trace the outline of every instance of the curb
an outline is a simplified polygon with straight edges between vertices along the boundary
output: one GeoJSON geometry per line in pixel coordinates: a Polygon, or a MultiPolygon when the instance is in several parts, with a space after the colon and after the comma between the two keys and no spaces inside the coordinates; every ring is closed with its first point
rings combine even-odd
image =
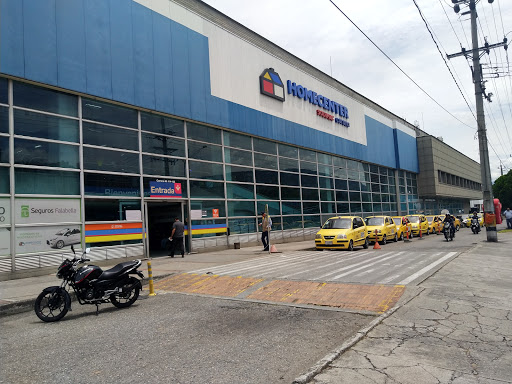
{"type": "MultiPolygon", "coordinates": [[[[6,304],[0,305],[0,318],[6,317],[8,316],[26,312],[33,310],[34,305],[36,298],[35,296],[34,298],[15,301],[6,304]]],[[[162,279],[175,274],[176,273],[170,273],[152,277],[153,281],[162,279]]],[[[141,280],[143,286],[149,284],[149,279],[150,278],[146,277],[141,280]]],[[[72,302],[75,299],[75,292],[71,291],[70,294],[72,302]]]]}

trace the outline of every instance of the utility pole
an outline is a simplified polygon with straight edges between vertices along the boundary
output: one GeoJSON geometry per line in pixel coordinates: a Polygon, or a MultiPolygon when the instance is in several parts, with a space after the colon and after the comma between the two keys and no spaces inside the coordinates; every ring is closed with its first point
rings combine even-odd
{"type": "MultiPolygon", "coordinates": [[[[494,214],[494,204],[492,190],[492,184],[485,121],[483,102],[483,96],[490,102],[491,93],[485,95],[485,89],[483,85],[483,79],[480,58],[484,53],[489,53],[490,49],[504,46],[507,50],[507,38],[501,43],[490,45],[486,42],[484,47],[478,48],[477,20],[476,3],[480,0],[452,0],[455,12],[459,14],[460,8],[460,4],[469,5],[469,11],[461,13],[462,15],[471,14],[472,50],[468,52],[462,47],[462,52],[450,55],[447,55],[448,59],[463,55],[467,58],[472,55],[473,67],[473,79],[475,90],[479,146],[484,209],[485,214],[494,214]]],[[[497,242],[496,219],[493,223],[486,223],[487,242],[497,242]]],[[[487,0],[491,3],[495,0],[487,0]]]]}

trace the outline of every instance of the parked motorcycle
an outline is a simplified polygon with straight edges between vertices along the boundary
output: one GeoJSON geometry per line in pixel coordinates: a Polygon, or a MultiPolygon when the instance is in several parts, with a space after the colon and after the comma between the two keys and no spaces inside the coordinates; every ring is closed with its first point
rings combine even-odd
{"type": "Polygon", "coordinates": [[[474,234],[478,234],[481,230],[478,218],[471,218],[471,229],[473,233],[474,234]]]}
{"type": "Polygon", "coordinates": [[[453,241],[454,235],[454,231],[452,227],[452,224],[448,222],[446,222],[445,221],[443,230],[445,238],[448,241],[453,241]]]}
{"type": "Polygon", "coordinates": [[[74,291],[78,301],[81,305],[88,304],[96,305],[98,314],[100,303],[110,303],[119,308],[126,308],[133,304],[137,299],[142,288],[141,280],[130,275],[136,274],[142,279],[144,274],[136,269],[141,265],[141,260],[120,263],[104,272],[100,267],[92,265],[79,266],[91,260],[84,257],[90,251],[89,247],[78,259],[73,246],[70,248],[76,256],[71,260],[66,258],[57,269],[57,277],[63,280],[61,286],[53,286],[45,288],[36,299],[34,307],[35,313],[42,321],[49,322],[58,321],[64,317],[71,308],[71,298],[68,292],[70,286],[74,291]]]}

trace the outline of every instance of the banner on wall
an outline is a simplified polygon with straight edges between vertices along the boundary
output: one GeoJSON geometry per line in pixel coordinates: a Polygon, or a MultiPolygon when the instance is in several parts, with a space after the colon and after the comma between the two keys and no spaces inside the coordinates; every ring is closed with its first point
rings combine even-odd
{"type": "Polygon", "coordinates": [[[22,224],[47,223],[75,222],[81,222],[80,207],[80,199],[26,199],[15,199],[15,224],[22,224]]]}
{"type": "Polygon", "coordinates": [[[15,234],[16,242],[15,240],[16,253],[25,253],[42,252],[52,250],[56,250],[73,245],[81,243],[81,233],[80,226],[49,226],[47,227],[30,227],[16,228],[15,234]]]}

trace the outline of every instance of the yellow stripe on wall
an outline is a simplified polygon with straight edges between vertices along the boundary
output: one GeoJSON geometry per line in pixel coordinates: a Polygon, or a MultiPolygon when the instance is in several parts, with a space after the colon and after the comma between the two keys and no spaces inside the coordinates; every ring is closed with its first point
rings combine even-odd
{"type": "Polygon", "coordinates": [[[108,242],[115,241],[129,240],[142,239],[142,234],[140,233],[138,234],[116,235],[101,236],[97,236],[85,237],[85,242],[88,243],[108,242]]]}

